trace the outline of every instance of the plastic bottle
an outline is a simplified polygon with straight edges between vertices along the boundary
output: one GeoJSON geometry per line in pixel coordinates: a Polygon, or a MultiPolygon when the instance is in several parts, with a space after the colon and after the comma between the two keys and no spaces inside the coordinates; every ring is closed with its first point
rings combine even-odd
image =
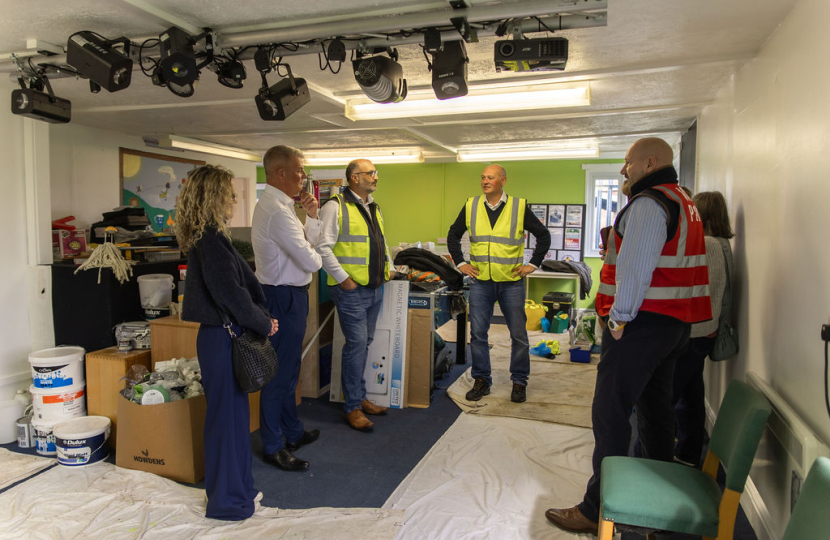
{"type": "Polygon", "coordinates": [[[18,389],[13,399],[23,404],[24,408],[32,403],[32,399],[31,395],[29,391],[25,389],[18,389]]]}

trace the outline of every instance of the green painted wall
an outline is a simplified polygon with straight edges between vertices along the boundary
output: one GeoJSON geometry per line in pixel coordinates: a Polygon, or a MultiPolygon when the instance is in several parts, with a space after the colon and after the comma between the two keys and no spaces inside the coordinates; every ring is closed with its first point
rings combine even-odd
{"type": "MultiPolygon", "coordinates": [[[[416,164],[376,165],[379,172],[378,189],[374,196],[383,209],[389,244],[395,246],[402,242],[431,241],[445,237],[450,225],[456,218],[467,198],[480,193],[480,175],[487,163],[441,163],[437,164],[416,164]]],[[[542,161],[504,162],[508,178],[505,189],[508,194],[522,197],[533,203],[585,204],[585,173],[581,165],[588,163],[621,163],[621,160],[553,160],[542,161]]],[[[529,298],[539,302],[548,290],[571,290],[568,283],[551,280],[531,280],[529,298]]],[[[590,298],[580,302],[580,307],[592,307],[598,286],[601,259],[589,258],[584,261],[592,268],[593,285],[590,298]]],[[[263,168],[257,167],[257,182],[265,182],[263,168]]]]}

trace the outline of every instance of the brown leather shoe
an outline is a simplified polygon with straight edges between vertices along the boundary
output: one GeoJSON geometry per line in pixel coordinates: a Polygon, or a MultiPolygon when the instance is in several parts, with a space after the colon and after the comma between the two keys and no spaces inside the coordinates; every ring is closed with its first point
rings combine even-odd
{"type": "Polygon", "coordinates": [[[374,415],[381,415],[385,414],[388,409],[388,407],[379,406],[365,399],[360,405],[360,407],[364,413],[374,415]]]}
{"type": "Polygon", "coordinates": [[[545,517],[552,523],[569,532],[598,534],[598,523],[591,521],[579,510],[578,506],[564,509],[556,509],[552,508],[545,511],[545,517]]]}
{"type": "Polygon", "coordinates": [[[369,420],[364,414],[362,410],[358,408],[345,415],[346,422],[354,429],[365,432],[373,429],[374,423],[369,420]]]}

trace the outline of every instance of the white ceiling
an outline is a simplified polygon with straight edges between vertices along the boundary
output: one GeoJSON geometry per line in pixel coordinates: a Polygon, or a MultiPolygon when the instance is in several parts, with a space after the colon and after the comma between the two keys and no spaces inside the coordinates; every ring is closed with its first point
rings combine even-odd
{"type": "MultiPolygon", "coordinates": [[[[699,112],[742,64],[752,58],[797,0],[608,0],[607,26],[562,30],[555,34],[570,39],[567,71],[529,74],[561,81],[587,81],[591,85],[591,106],[506,113],[498,111],[484,114],[353,122],[344,116],[343,97],[361,95],[347,61],[339,75],[319,70],[317,54],[287,57],[295,76],[306,78],[312,89],[312,101],[282,123],[261,121],[253,100],[260,83],[252,61],[247,61],[248,78],[243,89],[233,90],[219,85],[214,74],[204,69],[193,98],[179,98],[135,71],[131,86],[121,92],[90,94],[86,80],[52,78],[55,94],[72,100],[73,123],[156,137],[173,134],[261,152],[278,143],[309,149],[420,146],[431,159],[454,159],[453,149],[465,144],[597,138],[603,157],[618,157],[633,140],[644,134],[658,134],[674,145],[699,112]]],[[[157,35],[176,21],[196,27],[210,27],[227,35],[265,25],[288,31],[304,25],[359,18],[367,24],[392,19],[398,14],[449,10],[447,1],[413,0],[238,1],[234,3],[200,0],[40,0],[28,8],[13,0],[0,0],[0,54],[25,51],[27,38],[64,45],[69,35],[80,30],[91,30],[112,38],[124,35],[135,41],[157,35]]],[[[492,61],[494,36],[466,46],[470,60],[470,83],[520,77],[526,74],[496,73],[492,61]]],[[[401,62],[410,88],[429,87],[430,77],[419,45],[399,46],[401,62]]],[[[472,0],[467,3],[474,8],[497,4],[519,8],[529,2],[472,0]]],[[[597,0],[570,0],[573,5],[591,7],[597,0]]],[[[0,75],[12,71],[12,64],[0,61],[0,75]]]]}

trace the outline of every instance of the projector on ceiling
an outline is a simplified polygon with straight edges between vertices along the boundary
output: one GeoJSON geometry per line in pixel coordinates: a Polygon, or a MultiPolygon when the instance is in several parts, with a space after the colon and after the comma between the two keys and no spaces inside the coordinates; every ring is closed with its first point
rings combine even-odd
{"type": "Polygon", "coordinates": [[[535,38],[537,39],[501,40],[495,42],[494,60],[497,72],[507,70],[516,72],[533,71],[564,71],[568,56],[568,40],[564,38],[535,38]]]}

